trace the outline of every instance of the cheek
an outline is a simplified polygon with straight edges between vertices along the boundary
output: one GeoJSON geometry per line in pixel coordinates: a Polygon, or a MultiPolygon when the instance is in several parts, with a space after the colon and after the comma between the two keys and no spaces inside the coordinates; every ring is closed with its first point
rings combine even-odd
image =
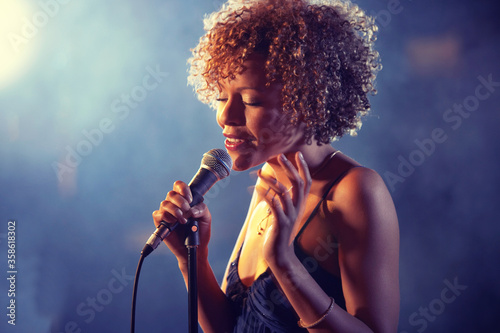
{"type": "Polygon", "coordinates": [[[269,112],[263,115],[258,122],[259,130],[259,139],[264,143],[268,143],[282,141],[288,134],[289,130],[289,126],[287,117],[280,112],[274,109],[274,112],[269,112]]]}

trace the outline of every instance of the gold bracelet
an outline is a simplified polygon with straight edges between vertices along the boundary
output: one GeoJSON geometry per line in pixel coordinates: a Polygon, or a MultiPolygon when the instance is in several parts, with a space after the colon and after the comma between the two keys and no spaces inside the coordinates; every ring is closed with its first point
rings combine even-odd
{"type": "Polygon", "coordinates": [[[334,306],[335,302],[333,297],[330,297],[331,301],[331,303],[329,307],[321,317],[310,325],[306,325],[301,318],[298,322],[298,326],[302,328],[311,328],[315,326],[325,319],[326,316],[330,313],[334,306]]]}

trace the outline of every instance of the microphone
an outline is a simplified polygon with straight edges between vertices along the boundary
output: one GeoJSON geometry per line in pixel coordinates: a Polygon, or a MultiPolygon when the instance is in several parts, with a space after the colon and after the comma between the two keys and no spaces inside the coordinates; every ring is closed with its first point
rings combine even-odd
{"type": "MultiPolygon", "coordinates": [[[[221,149],[212,149],[203,155],[200,167],[198,171],[189,184],[193,199],[190,205],[191,207],[204,201],[203,197],[216,182],[229,176],[232,165],[232,160],[225,150],[221,149]]],[[[170,224],[162,221],[158,227],[148,240],[141,253],[145,257],[158,247],[162,240],[168,236],[171,232],[175,230],[179,223],[177,222],[170,224]]]]}

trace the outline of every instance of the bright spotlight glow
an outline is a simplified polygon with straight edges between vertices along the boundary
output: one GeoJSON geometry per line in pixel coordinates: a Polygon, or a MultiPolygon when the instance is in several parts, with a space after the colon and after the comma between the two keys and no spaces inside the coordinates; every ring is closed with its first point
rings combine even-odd
{"type": "Polygon", "coordinates": [[[32,8],[23,0],[18,0],[14,1],[8,0],[0,0],[0,89],[2,89],[14,80],[22,75],[23,72],[27,69],[34,54],[36,34],[34,27],[31,22],[32,16],[32,8]]]}

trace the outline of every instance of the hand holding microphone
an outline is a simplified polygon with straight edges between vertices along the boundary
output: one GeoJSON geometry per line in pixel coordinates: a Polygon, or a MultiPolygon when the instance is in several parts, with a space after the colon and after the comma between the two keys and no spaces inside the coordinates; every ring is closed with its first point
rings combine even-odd
{"type": "MultiPolygon", "coordinates": [[[[180,225],[185,224],[191,216],[199,220],[202,245],[206,246],[208,242],[211,219],[210,213],[203,201],[203,197],[216,182],[228,176],[232,165],[231,159],[224,149],[212,149],[204,155],[199,170],[188,185],[181,181],[175,182],[173,190],[168,193],[166,198],[161,204],[159,210],[153,212],[153,218],[157,228],[147,242],[143,250],[143,256],[147,256],[151,252],[180,225]]],[[[184,241],[179,233],[176,233],[175,238],[173,234],[166,242],[169,247],[178,258],[185,254],[185,250],[184,241]]]]}

